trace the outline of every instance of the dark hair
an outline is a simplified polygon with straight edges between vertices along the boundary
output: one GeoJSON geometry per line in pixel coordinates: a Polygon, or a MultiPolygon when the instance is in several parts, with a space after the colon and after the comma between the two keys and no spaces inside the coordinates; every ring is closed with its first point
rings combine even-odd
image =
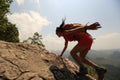
{"type": "Polygon", "coordinates": [[[62,22],[59,27],[56,28],[56,32],[57,31],[63,32],[64,30],[65,19],[62,19],[62,22]]]}

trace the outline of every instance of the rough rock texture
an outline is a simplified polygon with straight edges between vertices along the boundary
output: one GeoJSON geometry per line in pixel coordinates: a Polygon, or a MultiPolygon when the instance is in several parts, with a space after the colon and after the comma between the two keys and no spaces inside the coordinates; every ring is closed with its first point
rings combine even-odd
{"type": "Polygon", "coordinates": [[[87,76],[80,75],[76,75],[76,72],[78,72],[78,67],[72,62],[66,58],[62,59],[55,54],[51,53],[44,49],[37,47],[39,46],[29,44],[17,43],[11,43],[0,41],[0,80],[96,80],[91,77],[92,76],[86,75],[87,76]]]}

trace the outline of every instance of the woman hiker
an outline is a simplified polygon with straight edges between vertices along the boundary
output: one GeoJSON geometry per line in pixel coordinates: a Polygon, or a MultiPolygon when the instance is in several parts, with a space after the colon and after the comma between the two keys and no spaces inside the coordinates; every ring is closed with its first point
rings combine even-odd
{"type": "Polygon", "coordinates": [[[93,39],[91,35],[86,31],[89,30],[98,30],[96,29],[101,28],[99,23],[97,22],[92,24],[88,26],[89,25],[75,24],[65,24],[65,20],[63,20],[60,26],[56,28],[56,35],[59,37],[64,37],[65,43],[65,45],[60,55],[62,58],[62,56],[67,48],[68,46],[68,41],[78,41],[77,45],[75,45],[75,46],[71,51],[70,53],[73,58],[79,66],[80,68],[80,73],[86,75],[84,74],[88,74],[87,68],[83,65],[86,64],[94,68],[96,71],[98,75],[98,80],[103,80],[104,76],[104,74],[105,74],[107,70],[101,67],[100,67],[96,64],[90,60],[86,58],[86,56],[88,52],[91,48],[92,42],[93,44],[93,39]],[[79,55],[77,54],[78,52],[79,54],[79,55]]]}

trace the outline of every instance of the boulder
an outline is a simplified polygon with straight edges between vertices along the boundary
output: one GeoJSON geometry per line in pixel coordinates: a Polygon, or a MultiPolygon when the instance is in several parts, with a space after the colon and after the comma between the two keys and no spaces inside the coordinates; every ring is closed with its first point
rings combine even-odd
{"type": "Polygon", "coordinates": [[[12,43],[8,42],[0,41],[0,80],[95,80],[94,78],[89,75],[78,75],[75,73],[79,73],[79,69],[77,65],[68,59],[66,58],[62,58],[55,54],[50,52],[45,49],[38,47],[40,46],[34,45],[23,43],[12,43]]]}

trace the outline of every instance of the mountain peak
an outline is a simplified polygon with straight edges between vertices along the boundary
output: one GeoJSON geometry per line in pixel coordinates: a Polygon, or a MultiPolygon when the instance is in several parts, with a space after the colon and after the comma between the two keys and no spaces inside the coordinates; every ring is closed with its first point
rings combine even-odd
{"type": "Polygon", "coordinates": [[[61,58],[57,55],[46,50],[35,45],[28,44],[22,43],[12,43],[8,42],[0,41],[0,80],[96,80],[89,75],[82,76],[84,75],[79,76],[75,73],[80,71],[77,65],[68,59],[66,58],[61,58]]]}

